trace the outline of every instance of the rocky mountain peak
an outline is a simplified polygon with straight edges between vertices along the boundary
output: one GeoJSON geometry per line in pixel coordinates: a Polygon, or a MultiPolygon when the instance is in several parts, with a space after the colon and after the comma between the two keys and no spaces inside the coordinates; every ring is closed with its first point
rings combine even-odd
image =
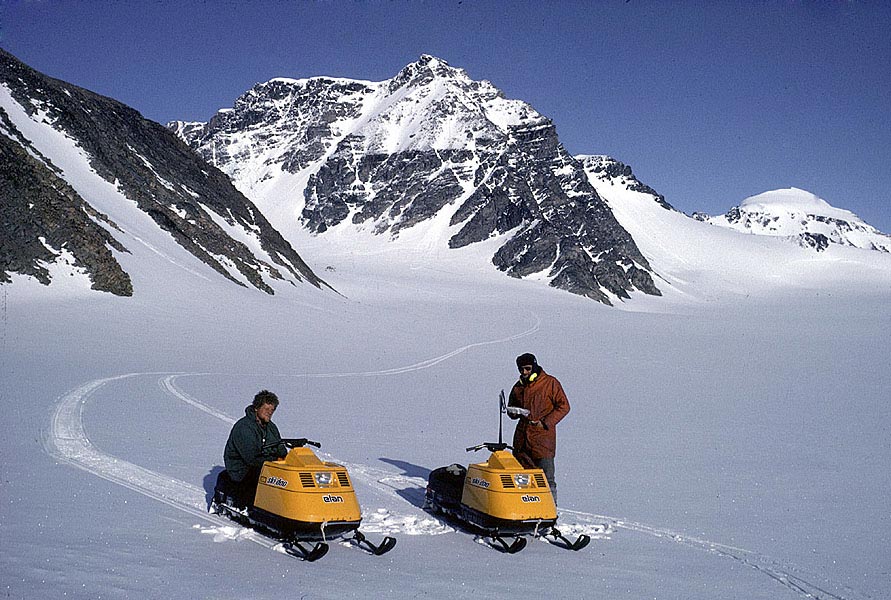
{"type": "Polygon", "coordinates": [[[452,67],[445,61],[430,55],[424,54],[417,61],[407,65],[393,78],[389,82],[388,88],[391,93],[403,87],[422,86],[427,85],[436,79],[452,80],[466,83],[470,81],[465,71],[461,69],[452,67]]]}
{"type": "Polygon", "coordinates": [[[263,87],[254,87],[250,102],[239,100],[231,110],[222,111],[201,131],[194,127],[173,127],[197,152],[232,176],[241,190],[257,190],[254,201],[280,215],[299,215],[298,222],[281,220],[274,225],[284,232],[299,226],[321,236],[336,228],[362,228],[395,238],[408,228],[423,227],[442,214],[450,230],[437,233],[444,247],[457,249],[495,237],[502,241],[491,262],[512,277],[544,276],[553,286],[605,302],[628,298],[633,291],[659,295],[646,260],[589,181],[582,164],[564,151],[552,122],[523,101],[507,99],[487,81],[472,81],[464,71],[426,54],[400,71],[393,79],[376,84],[346,80],[300,80],[301,89],[280,102],[262,93],[263,87]],[[303,197],[288,197],[295,209],[282,212],[282,198],[269,191],[283,188],[273,182],[298,175],[303,197]],[[314,81],[317,87],[308,92],[306,81],[314,81]]]}

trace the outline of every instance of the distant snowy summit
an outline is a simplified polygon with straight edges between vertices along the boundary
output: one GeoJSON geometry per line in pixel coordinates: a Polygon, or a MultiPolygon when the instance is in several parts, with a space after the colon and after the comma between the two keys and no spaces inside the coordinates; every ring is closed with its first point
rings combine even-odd
{"type": "Polygon", "coordinates": [[[498,241],[490,262],[510,276],[543,278],[549,285],[610,304],[638,292],[659,296],[650,265],[589,180],[582,163],[569,155],[560,143],[554,125],[525,102],[508,99],[488,81],[473,81],[463,70],[425,54],[388,80],[378,82],[322,77],[306,79],[275,79],[256,85],[206,123],[173,122],[167,125],[197,152],[232,177],[237,187],[253,200],[285,236],[305,230],[317,235],[359,230],[371,231],[385,238],[396,238],[409,228],[428,228],[424,239],[436,239],[443,248],[459,249],[488,240],[498,241]]]}
{"type": "Polygon", "coordinates": [[[712,217],[696,214],[696,218],[712,224],[752,234],[789,238],[805,246],[821,251],[827,248],[830,243],[891,253],[891,236],[883,233],[863,221],[850,211],[836,208],[810,192],[796,188],[789,188],[765,192],[748,198],[723,215],[712,217]]]}

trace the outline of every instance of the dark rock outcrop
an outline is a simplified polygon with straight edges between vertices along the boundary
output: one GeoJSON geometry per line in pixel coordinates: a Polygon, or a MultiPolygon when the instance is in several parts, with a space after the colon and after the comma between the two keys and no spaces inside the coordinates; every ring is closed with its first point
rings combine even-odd
{"type": "Polygon", "coordinates": [[[121,252],[127,252],[98,222],[108,222],[106,217],[92,209],[61,177],[45,157],[37,158],[40,154],[14,127],[5,111],[0,108],[0,131],[19,137],[17,142],[7,135],[0,135],[0,221],[3,233],[0,237],[0,281],[10,282],[9,272],[33,276],[42,283],[50,284],[50,276],[47,265],[56,261],[63,249],[70,254],[73,266],[82,267],[92,280],[92,288],[123,296],[130,296],[133,292],[131,280],[115,259],[109,247],[121,252]]]}
{"type": "Polygon", "coordinates": [[[655,201],[666,210],[677,210],[666,201],[664,197],[649,186],[638,180],[630,166],[606,155],[585,155],[575,157],[582,162],[587,173],[592,176],[602,181],[618,183],[630,190],[653,196],[655,201]]]}

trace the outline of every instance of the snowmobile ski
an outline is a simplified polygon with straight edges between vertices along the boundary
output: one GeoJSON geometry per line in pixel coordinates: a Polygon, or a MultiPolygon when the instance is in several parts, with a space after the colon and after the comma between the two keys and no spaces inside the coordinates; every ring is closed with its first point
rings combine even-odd
{"type": "Polygon", "coordinates": [[[394,548],[396,544],[396,539],[389,536],[384,537],[380,544],[376,545],[368,540],[366,536],[361,532],[357,530],[354,535],[351,541],[361,548],[367,550],[377,557],[388,552],[394,548]]]}
{"type": "Polygon", "coordinates": [[[315,543],[312,547],[308,547],[299,541],[295,540],[283,543],[283,547],[286,553],[301,559],[307,562],[313,562],[321,558],[326,555],[329,549],[329,545],[324,542],[315,543]]]}
{"type": "Polygon", "coordinates": [[[591,540],[590,536],[586,534],[581,534],[574,542],[566,537],[555,527],[551,527],[549,531],[546,532],[541,536],[549,542],[560,547],[574,551],[578,551],[584,548],[589,544],[591,540]]]}
{"type": "Polygon", "coordinates": [[[514,537],[512,542],[509,542],[503,537],[498,534],[489,536],[486,538],[493,541],[488,544],[497,550],[498,550],[508,554],[514,554],[519,552],[525,548],[527,544],[527,538],[518,535],[514,537]]]}

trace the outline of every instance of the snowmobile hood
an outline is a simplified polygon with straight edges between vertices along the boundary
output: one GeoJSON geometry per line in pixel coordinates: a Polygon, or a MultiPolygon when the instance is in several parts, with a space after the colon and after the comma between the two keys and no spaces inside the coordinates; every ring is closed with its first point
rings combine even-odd
{"type": "Polygon", "coordinates": [[[523,470],[524,468],[517,460],[512,453],[505,450],[492,452],[486,464],[490,469],[499,470],[523,470]]]}

